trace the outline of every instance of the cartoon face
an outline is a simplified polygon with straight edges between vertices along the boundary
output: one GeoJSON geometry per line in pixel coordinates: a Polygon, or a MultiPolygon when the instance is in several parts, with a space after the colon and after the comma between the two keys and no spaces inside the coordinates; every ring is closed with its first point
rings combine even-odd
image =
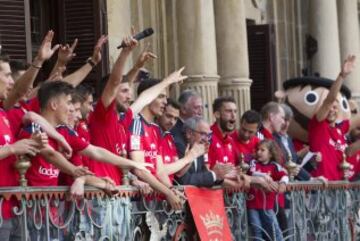
{"type": "MultiPolygon", "coordinates": [[[[308,142],[308,138],[307,127],[308,123],[311,119],[318,111],[329,92],[329,87],[326,86],[316,85],[316,82],[312,82],[291,86],[287,86],[286,90],[282,93],[278,92],[276,94],[277,97],[281,96],[286,104],[290,106],[294,113],[294,117],[290,125],[288,130],[288,134],[294,138],[306,143],[308,142]]],[[[346,119],[350,119],[351,115],[349,101],[343,93],[339,93],[337,97],[338,108],[338,112],[336,114],[336,121],[339,122],[346,119]]]]}

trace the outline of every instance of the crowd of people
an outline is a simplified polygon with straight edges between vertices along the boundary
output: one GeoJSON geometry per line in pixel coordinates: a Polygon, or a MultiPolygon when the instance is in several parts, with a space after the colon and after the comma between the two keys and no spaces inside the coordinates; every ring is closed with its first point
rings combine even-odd
{"type": "MultiPolygon", "coordinates": [[[[285,212],[286,201],[284,193],[290,176],[302,181],[313,180],[321,181],[346,179],[357,180],[359,167],[359,132],[349,130],[350,125],[348,120],[337,123],[339,104],[336,98],[345,78],[354,68],[355,56],[349,56],[345,61],[338,77],[331,86],[329,93],[318,111],[311,120],[308,127],[309,137],[309,146],[296,150],[291,138],[287,132],[294,113],[288,105],[272,102],[265,104],[260,112],[249,110],[239,116],[234,98],[221,95],[212,102],[215,122],[210,124],[203,118],[204,104],[198,92],[189,89],[182,91],[177,100],[168,97],[167,87],[180,83],[187,78],[183,73],[183,67],[161,80],[139,75],[146,63],[157,57],[146,49],[141,53],[134,66],[128,73],[124,73],[125,62],[139,43],[130,36],[123,39],[125,46],[121,51],[110,74],[102,79],[98,98],[94,101],[93,88],[81,83],[95,66],[101,62],[101,50],[107,39],[106,35],[100,38],[94,48],[93,54],[82,67],[69,75],[63,76],[67,64],[74,58],[77,40],[71,45],[52,45],[54,33],[49,31],[43,41],[33,62],[28,66],[12,63],[6,55],[0,55],[0,96],[1,100],[0,119],[0,186],[19,186],[19,174],[14,166],[17,158],[28,158],[32,164],[25,175],[29,186],[47,186],[70,185],[73,197],[82,197],[85,185],[91,185],[102,189],[110,195],[117,193],[117,187],[127,180],[144,193],[156,191],[162,194],[174,210],[183,208],[183,195],[173,185],[191,185],[202,187],[222,186],[231,188],[248,189],[251,197],[247,202],[249,224],[255,238],[265,237],[264,231],[276,236],[276,240],[284,240],[281,230],[288,230],[285,212]],[[50,59],[57,51],[58,59],[47,80],[37,86],[33,86],[36,77],[44,62],[50,59]],[[345,173],[338,167],[345,155],[353,166],[345,173]],[[133,99],[132,88],[137,81],[137,98],[133,99]],[[296,164],[295,168],[287,169],[286,165],[290,160],[296,164]],[[236,128],[238,118],[240,126],[236,128]],[[311,158],[304,162],[306,156],[311,158]]],[[[12,209],[18,203],[12,199],[3,201],[2,214],[4,221],[0,229],[1,240],[10,240],[19,234],[12,209]]]]}

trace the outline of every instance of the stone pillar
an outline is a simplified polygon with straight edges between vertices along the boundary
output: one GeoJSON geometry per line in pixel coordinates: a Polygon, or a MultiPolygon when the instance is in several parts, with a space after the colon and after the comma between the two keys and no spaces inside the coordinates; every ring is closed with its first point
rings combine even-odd
{"type": "Polygon", "coordinates": [[[352,74],[347,77],[345,84],[351,89],[353,98],[355,100],[360,104],[360,87],[359,82],[360,76],[359,57],[359,40],[360,42],[359,35],[358,4],[358,0],[338,0],[338,12],[339,34],[340,46],[341,60],[344,60],[349,54],[353,54],[357,56],[357,65],[352,74]]]}
{"type": "MultiPolygon", "coordinates": [[[[217,52],[219,73],[221,77],[219,84],[220,92],[220,96],[230,96],[234,97],[237,103],[238,109],[240,115],[251,108],[250,97],[250,87],[252,82],[249,78],[248,46],[247,41],[247,34],[245,10],[244,0],[227,0],[225,5],[222,1],[214,1],[215,7],[216,38],[217,44],[217,52]]],[[[237,118],[238,121],[241,118],[237,118]]]]}
{"type": "Polygon", "coordinates": [[[182,0],[176,2],[178,49],[179,66],[186,66],[184,73],[189,76],[189,79],[185,80],[180,89],[192,88],[201,94],[205,105],[204,114],[205,119],[211,122],[213,121],[212,112],[212,102],[218,95],[217,83],[219,78],[217,74],[216,42],[215,37],[215,33],[214,10],[213,1],[203,0],[182,0]]]}
{"type": "MultiPolygon", "coordinates": [[[[121,42],[123,38],[131,33],[131,13],[130,0],[124,0],[120,1],[116,0],[107,0],[107,7],[108,29],[109,55],[110,71],[118,56],[121,51],[116,48],[121,42]]],[[[131,56],[128,62],[127,60],[126,67],[126,71],[132,67],[132,60],[131,56]]]]}
{"type": "Polygon", "coordinates": [[[318,49],[317,53],[313,56],[312,61],[312,69],[314,73],[317,72],[323,77],[326,77],[332,79],[336,78],[340,70],[340,61],[339,38],[337,16],[337,9],[336,0],[310,0],[309,3],[309,29],[310,35],[316,39],[318,45],[318,49]]]}

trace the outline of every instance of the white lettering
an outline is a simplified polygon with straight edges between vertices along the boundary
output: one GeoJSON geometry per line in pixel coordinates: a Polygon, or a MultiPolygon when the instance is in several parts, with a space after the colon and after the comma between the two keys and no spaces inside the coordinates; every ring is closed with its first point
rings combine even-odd
{"type": "Polygon", "coordinates": [[[59,175],[60,170],[59,169],[50,167],[51,168],[47,168],[40,166],[39,169],[39,173],[42,175],[47,176],[51,178],[57,178],[59,175]]]}

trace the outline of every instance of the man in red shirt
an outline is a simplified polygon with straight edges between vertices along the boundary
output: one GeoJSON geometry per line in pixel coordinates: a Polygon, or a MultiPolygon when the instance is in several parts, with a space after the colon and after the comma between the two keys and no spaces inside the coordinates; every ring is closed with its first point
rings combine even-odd
{"type": "Polygon", "coordinates": [[[164,172],[157,172],[157,176],[161,176],[164,175],[169,177],[171,185],[172,183],[173,185],[174,175],[175,174],[179,173],[186,168],[184,167],[191,163],[200,156],[206,153],[205,144],[200,144],[196,143],[185,155],[186,156],[179,160],[175,143],[173,138],[169,130],[175,125],[177,120],[179,116],[180,105],[172,99],[167,99],[167,104],[165,108],[164,113],[157,119],[157,123],[158,123],[161,130],[160,144],[161,148],[161,154],[164,168],[161,170],[164,172]]]}
{"type": "Polygon", "coordinates": [[[256,150],[257,145],[260,140],[256,135],[259,128],[261,122],[261,118],[258,112],[251,110],[247,110],[249,111],[244,112],[240,120],[240,126],[237,132],[233,132],[232,136],[234,140],[236,149],[238,155],[243,156],[243,161],[248,163],[252,160],[256,150]]]}
{"type": "MultiPolygon", "coordinates": [[[[10,123],[7,117],[7,113],[0,107],[0,159],[1,157],[0,166],[0,186],[19,186],[18,178],[18,174],[14,167],[16,160],[16,155],[36,155],[40,146],[35,140],[27,139],[16,141],[12,133],[10,123]]],[[[7,241],[11,239],[20,238],[21,232],[15,229],[20,227],[17,222],[18,220],[13,216],[12,208],[16,205],[16,201],[12,200],[4,200],[2,206],[2,212],[3,222],[0,228],[0,238],[7,241]]],[[[0,99],[5,100],[8,96],[10,90],[14,84],[11,73],[8,56],[0,55],[0,99]]]]}
{"type": "Polygon", "coordinates": [[[231,166],[235,166],[239,165],[233,140],[230,134],[235,130],[237,110],[235,100],[231,97],[219,97],[214,100],[213,106],[214,116],[216,120],[214,124],[211,127],[212,133],[213,133],[208,155],[210,168],[211,169],[217,164],[230,164],[231,166]]]}
{"type": "Polygon", "coordinates": [[[350,124],[348,120],[343,121],[340,126],[337,123],[337,119],[339,111],[339,104],[337,100],[337,96],[346,77],[350,74],[354,67],[355,60],[355,56],[348,56],[343,65],[340,73],[334,83],[333,83],[327,96],[316,115],[312,118],[308,125],[309,135],[309,144],[311,152],[320,152],[322,156],[322,161],[318,163],[317,168],[312,173],[313,176],[323,176],[329,180],[340,180],[344,177],[344,173],[339,166],[343,158],[343,153],[350,157],[358,151],[360,147],[360,142],[358,141],[348,146],[345,139],[345,134],[348,132],[350,124]]]}
{"type": "MultiPolygon", "coordinates": [[[[135,174],[142,179],[146,178],[148,183],[153,187],[161,191],[165,196],[172,206],[172,207],[177,209],[181,207],[180,199],[170,189],[172,185],[167,175],[158,175],[158,173],[163,173],[164,167],[161,155],[161,132],[159,126],[153,122],[155,122],[155,117],[159,117],[163,114],[167,102],[167,98],[165,88],[161,92],[156,99],[142,109],[140,113],[134,118],[130,128],[129,151],[131,159],[137,162],[145,162],[153,164],[153,168],[150,169],[151,174],[142,172],[140,173],[135,170],[135,174]]],[[[138,95],[142,95],[143,92],[157,86],[160,82],[154,79],[150,79],[141,82],[138,87],[137,92],[138,95]]],[[[183,68],[167,77],[168,78],[183,79],[187,77],[181,75],[183,68]]]]}
{"type": "MultiPolygon", "coordinates": [[[[145,165],[140,165],[124,158],[117,156],[102,148],[90,144],[79,137],[76,132],[66,126],[68,122],[72,105],[71,100],[71,95],[73,88],[70,84],[60,81],[53,81],[42,85],[38,93],[38,98],[40,103],[41,115],[52,125],[57,127],[57,131],[64,137],[73,149],[75,154],[76,152],[88,156],[94,159],[110,163],[117,166],[123,166],[127,168],[144,168],[145,165]]],[[[73,172],[80,169],[75,167],[61,156],[58,152],[54,152],[53,148],[58,149],[57,145],[49,138],[49,143],[51,147],[43,148],[40,153],[40,155],[38,155],[32,159],[32,165],[26,173],[30,185],[35,186],[56,186],[58,183],[59,168],[71,175],[78,176],[73,172]],[[46,161],[56,162],[54,166],[46,161]]],[[[32,128],[25,128],[20,135],[22,138],[32,134],[32,128]]]]}

